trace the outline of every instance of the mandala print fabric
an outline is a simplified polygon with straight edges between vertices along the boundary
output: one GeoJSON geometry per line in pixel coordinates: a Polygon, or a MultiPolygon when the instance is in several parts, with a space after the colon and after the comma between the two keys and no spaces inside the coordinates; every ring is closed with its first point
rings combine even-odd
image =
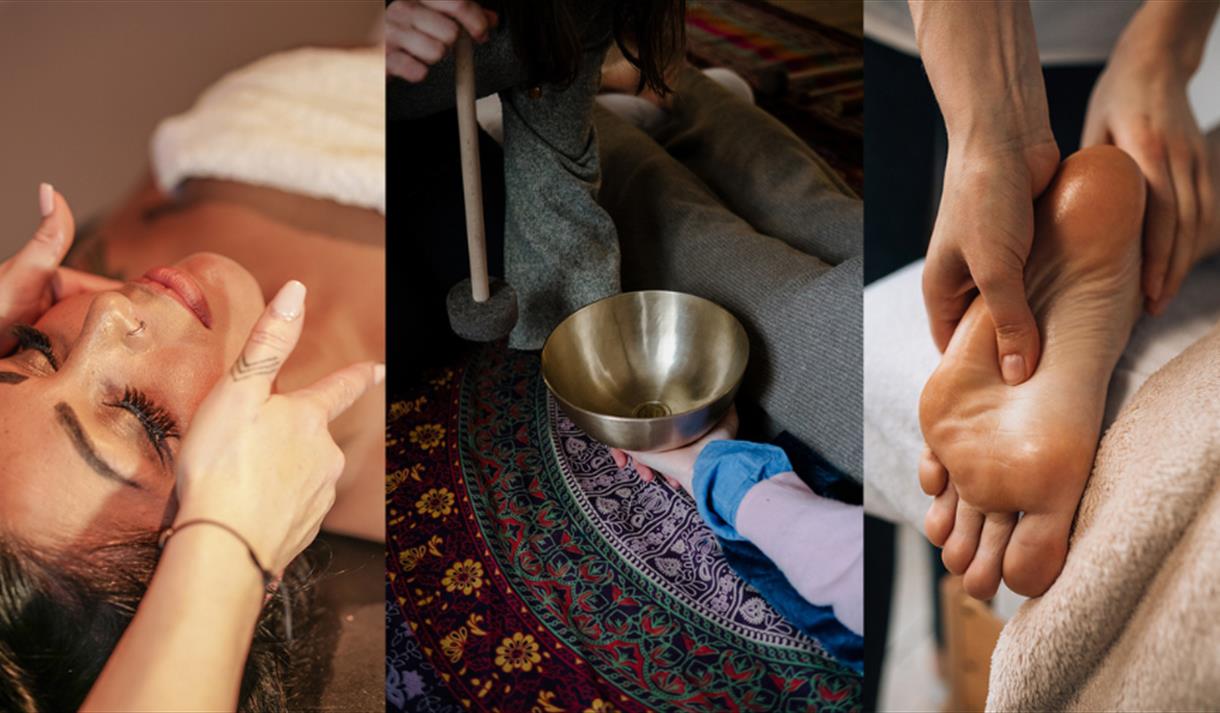
{"type": "Polygon", "coordinates": [[[388,657],[387,701],[397,710],[447,710],[450,706],[511,711],[641,711],[646,710],[847,711],[859,708],[860,677],[786,622],[728,566],[690,499],[660,482],[643,483],[633,471],[617,469],[606,447],[590,439],[565,417],[546,392],[535,356],[492,347],[479,352],[464,366],[434,374],[415,393],[405,394],[391,404],[388,437],[389,588],[393,598],[386,618],[393,630],[388,657]]]}

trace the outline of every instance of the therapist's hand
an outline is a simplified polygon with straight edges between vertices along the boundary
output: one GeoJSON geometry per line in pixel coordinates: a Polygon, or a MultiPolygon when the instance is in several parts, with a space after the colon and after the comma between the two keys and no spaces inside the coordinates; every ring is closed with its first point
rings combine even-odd
{"type": "Polygon", "coordinates": [[[1178,292],[1186,275],[1200,256],[1201,226],[1212,225],[1216,190],[1205,141],[1187,97],[1187,84],[1201,61],[1203,44],[1217,8],[1214,2],[1177,3],[1169,1],[1149,4],[1138,11],[1122,35],[1090,98],[1081,146],[1110,143],[1128,152],[1140,167],[1148,185],[1143,252],[1142,284],[1148,312],[1158,315],[1178,292]]]}
{"type": "Polygon", "coordinates": [[[1051,181],[1060,157],[1051,131],[1045,88],[1035,40],[1032,14],[1027,2],[938,2],[911,0],[910,7],[922,60],[945,121],[949,149],[940,204],[923,274],[925,304],[935,344],[943,352],[977,289],[995,323],[998,365],[1006,384],[1021,384],[1035,372],[1040,353],[1039,332],[1026,298],[1023,272],[1033,239],[1033,202],[1051,181]]]}
{"type": "Polygon", "coordinates": [[[0,264],[0,356],[9,353],[17,343],[11,328],[19,324],[32,324],[55,302],[79,292],[117,289],[123,284],[103,277],[59,266],[73,242],[75,225],[71,211],[65,199],[48,184],[44,183],[39,186],[39,208],[42,219],[32,238],[17,253],[0,264]]]}
{"type": "Polygon", "coordinates": [[[1053,141],[1024,146],[1017,141],[998,141],[954,148],[951,138],[942,195],[923,273],[923,291],[933,337],[938,349],[944,351],[977,289],[995,322],[1000,371],[1006,383],[1014,385],[1024,382],[1035,370],[1040,351],[1039,331],[1027,301],[1023,270],[1032,245],[1034,225],[1034,200],[1046,189],[1058,165],[1058,151],[1053,141]]]}
{"type": "Polygon", "coordinates": [[[431,67],[450,52],[461,30],[465,30],[475,42],[482,43],[488,39],[490,31],[498,25],[499,18],[495,12],[485,9],[473,0],[395,0],[386,8],[385,19],[386,72],[412,83],[423,82],[431,67]]]}
{"type": "Polygon", "coordinates": [[[304,316],[305,287],[296,281],[287,283],[269,304],[255,326],[239,358],[203,401],[184,437],[177,461],[178,523],[201,517],[220,521],[239,531],[250,543],[263,565],[277,574],[314,539],[335,498],[335,485],[344,468],[344,455],[328,432],[328,424],[384,377],[384,365],[365,362],[346,367],[301,390],[285,394],[272,394],[273,381],[300,338],[304,316]]]}

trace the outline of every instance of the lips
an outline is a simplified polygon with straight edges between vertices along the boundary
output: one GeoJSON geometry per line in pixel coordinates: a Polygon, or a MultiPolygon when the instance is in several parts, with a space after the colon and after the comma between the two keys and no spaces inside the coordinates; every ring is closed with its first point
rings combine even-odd
{"type": "Polygon", "coordinates": [[[175,299],[199,319],[205,328],[212,329],[212,317],[207,300],[197,281],[187,273],[171,267],[158,267],[147,271],[140,281],[156,288],[163,288],[168,295],[175,299]]]}

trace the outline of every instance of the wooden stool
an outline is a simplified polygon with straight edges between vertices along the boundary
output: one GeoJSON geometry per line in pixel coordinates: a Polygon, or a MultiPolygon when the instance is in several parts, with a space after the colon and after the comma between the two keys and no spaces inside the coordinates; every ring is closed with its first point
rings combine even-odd
{"type": "Polygon", "coordinates": [[[986,705],[991,656],[1004,622],[993,613],[987,604],[974,599],[964,591],[961,576],[949,575],[941,579],[941,603],[945,634],[945,664],[944,669],[950,695],[945,710],[956,711],[983,711],[986,705]]]}

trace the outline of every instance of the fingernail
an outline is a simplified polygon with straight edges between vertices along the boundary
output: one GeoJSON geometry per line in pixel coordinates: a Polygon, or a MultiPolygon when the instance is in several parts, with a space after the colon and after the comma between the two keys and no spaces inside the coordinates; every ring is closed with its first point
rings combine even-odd
{"type": "Polygon", "coordinates": [[[1024,381],[1026,373],[1025,363],[1023,357],[1018,354],[1011,354],[1003,357],[1001,361],[1001,366],[1002,376],[1005,382],[1009,385],[1015,385],[1024,381]]]}
{"type": "Polygon", "coordinates": [[[299,317],[302,313],[306,290],[305,286],[300,282],[295,280],[291,280],[283,286],[270,303],[270,308],[275,315],[285,321],[292,321],[299,317]]]}
{"type": "Polygon", "coordinates": [[[1146,290],[1147,296],[1152,302],[1156,302],[1160,297],[1163,290],[1165,278],[1162,276],[1147,280],[1146,290]]]}
{"type": "Polygon", "coordinates": [[[54,190],[52,185],[44,182],[39,185],[39,200],[41,216],[45,218],[50,216],[54,210],[54,190]]]}
{"type": "Polygon", "coordinates": [[[386,368],[384,363],[379,363],[374,365],[373,369],[374,377],[374,384],[380,384],[384,381],[386,368]]]}

